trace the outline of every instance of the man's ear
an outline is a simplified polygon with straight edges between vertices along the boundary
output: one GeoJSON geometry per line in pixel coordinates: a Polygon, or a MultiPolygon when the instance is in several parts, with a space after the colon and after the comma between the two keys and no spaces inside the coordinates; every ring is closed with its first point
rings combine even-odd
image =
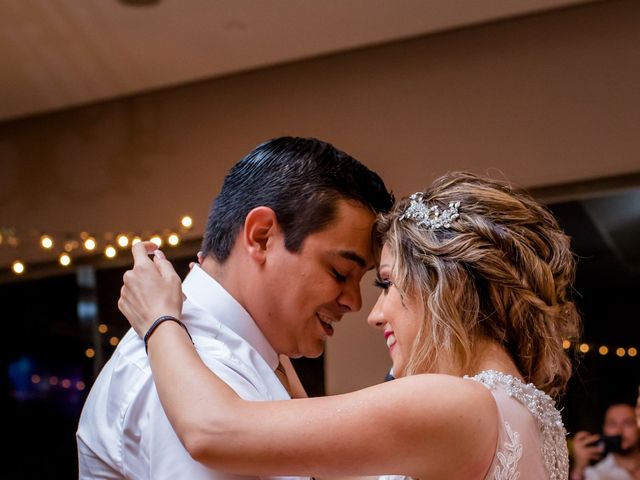
{"type": "Polygon", "coordinates": [[[268,241],[275,236],[280,234],[280,228],[274,211],[270,207],[261,206],[255,208],[248,213],[245,219],[243,234],[243,245],[253,260],[262,263],[265,261],[268,241]]]}

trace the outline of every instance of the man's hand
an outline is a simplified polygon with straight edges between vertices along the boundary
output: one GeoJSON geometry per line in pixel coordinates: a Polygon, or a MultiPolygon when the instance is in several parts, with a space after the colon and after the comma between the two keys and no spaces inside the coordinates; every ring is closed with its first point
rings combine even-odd
{"type": "Polygon", "coordinates": [[[574,465],[573,472],[581,475],[586,467],[593,461],[599,460],[602,456],[604,447],[591,445],[598,440],[600,436],[596,434],[592,434],[586,431],[580,431],[574,436],[573,443],[574,465]]]}
{"type": "Polygon", "coordinates": [[[139,336],[143,337],[153,322],[162,315],[170,315],[180,319],[183,299],[181,288],[181,280],[170,263],[153,242],[140,242],[132,247],[134,262],[133,269],[125,272],[118,307],[139,336]],[[148,254],[154,254],[154,260],[149,259],[148,254]]]}

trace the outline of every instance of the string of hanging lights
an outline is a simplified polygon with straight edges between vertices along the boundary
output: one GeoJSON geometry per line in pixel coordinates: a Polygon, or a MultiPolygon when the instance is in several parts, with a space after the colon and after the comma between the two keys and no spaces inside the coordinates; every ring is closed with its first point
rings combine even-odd
{"type": "MultiPolygon", "coordinates": [[[[154,233],[149,236],[145,236],[132,232],[121,232],[116,235],[109,233],[98,235],[87,232],[54,234],[50,233],[42,233],[36,238],[40,248],[46,251],[50,251],[56,258],[61,267],[68,267],[73,264],[73,260],[86,254],[97,253],[101,248],[106,258],[111,259],[115,258],[120,250],[128,248],[132,245],[144,239],[148,239],[160,247],[165,243],[173,248],[181,243],[181,235],[189,231],[193,225],[193,219],[186,214],[180,220],[178,229],[165,229],[160,233],[154,233]]],[[[19,253],[21,245],[27,245],[35,239],[28,237],[20,237],[13,227],[0,227],[0,248],[6,247],[19,253]]],[[[27,270],[26,262],[17,255],[10,267],[12,272],[16,275],[23,275],[27,270]]]]}
{"type": "Polygon", "coordinates": [[[576,352],[583,355],[592,354],[598,354],[601,356],[611,356],[635,358],[638,354],[638,348],[635,346],[614,346],[602,344],[582,343],[574,343],[568,340],[563,340],[563,347],[566,351],[572,349],[576,352]]]}

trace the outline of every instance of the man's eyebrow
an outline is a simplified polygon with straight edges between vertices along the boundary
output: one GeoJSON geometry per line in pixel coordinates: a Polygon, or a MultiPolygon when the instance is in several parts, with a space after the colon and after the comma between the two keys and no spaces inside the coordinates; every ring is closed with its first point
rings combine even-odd
{"type": "Polygon", "coordinates": [[[367,263],[363,257],[352,251],[344,250],[338,252],[338,255],[344,258],[354,262],[361,268],[363,269],[367,267],[367,263]]]}

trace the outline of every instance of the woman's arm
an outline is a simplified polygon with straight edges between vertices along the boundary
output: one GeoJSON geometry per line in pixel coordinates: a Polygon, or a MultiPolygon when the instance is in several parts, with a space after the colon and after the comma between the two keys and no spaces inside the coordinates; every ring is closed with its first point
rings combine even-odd
{"type": "Polygon", "coordinates": [[[400,379],[353,393],[331,397],[269,402],[252,402],[243,400],[204,365],[182,328],[173,322],[164,322],[149,340],[149,357],[159,395],[166,413],[181,440],[194,459],[218,469],[240,474],[261,475],[291,474],[302,475],[372,475],[388,473],[431,478],[483,478],[492,460],[497,440],[497,418],[495,402],[489,391],[477,383],[443,375],[423,375],[400,379]]]}

